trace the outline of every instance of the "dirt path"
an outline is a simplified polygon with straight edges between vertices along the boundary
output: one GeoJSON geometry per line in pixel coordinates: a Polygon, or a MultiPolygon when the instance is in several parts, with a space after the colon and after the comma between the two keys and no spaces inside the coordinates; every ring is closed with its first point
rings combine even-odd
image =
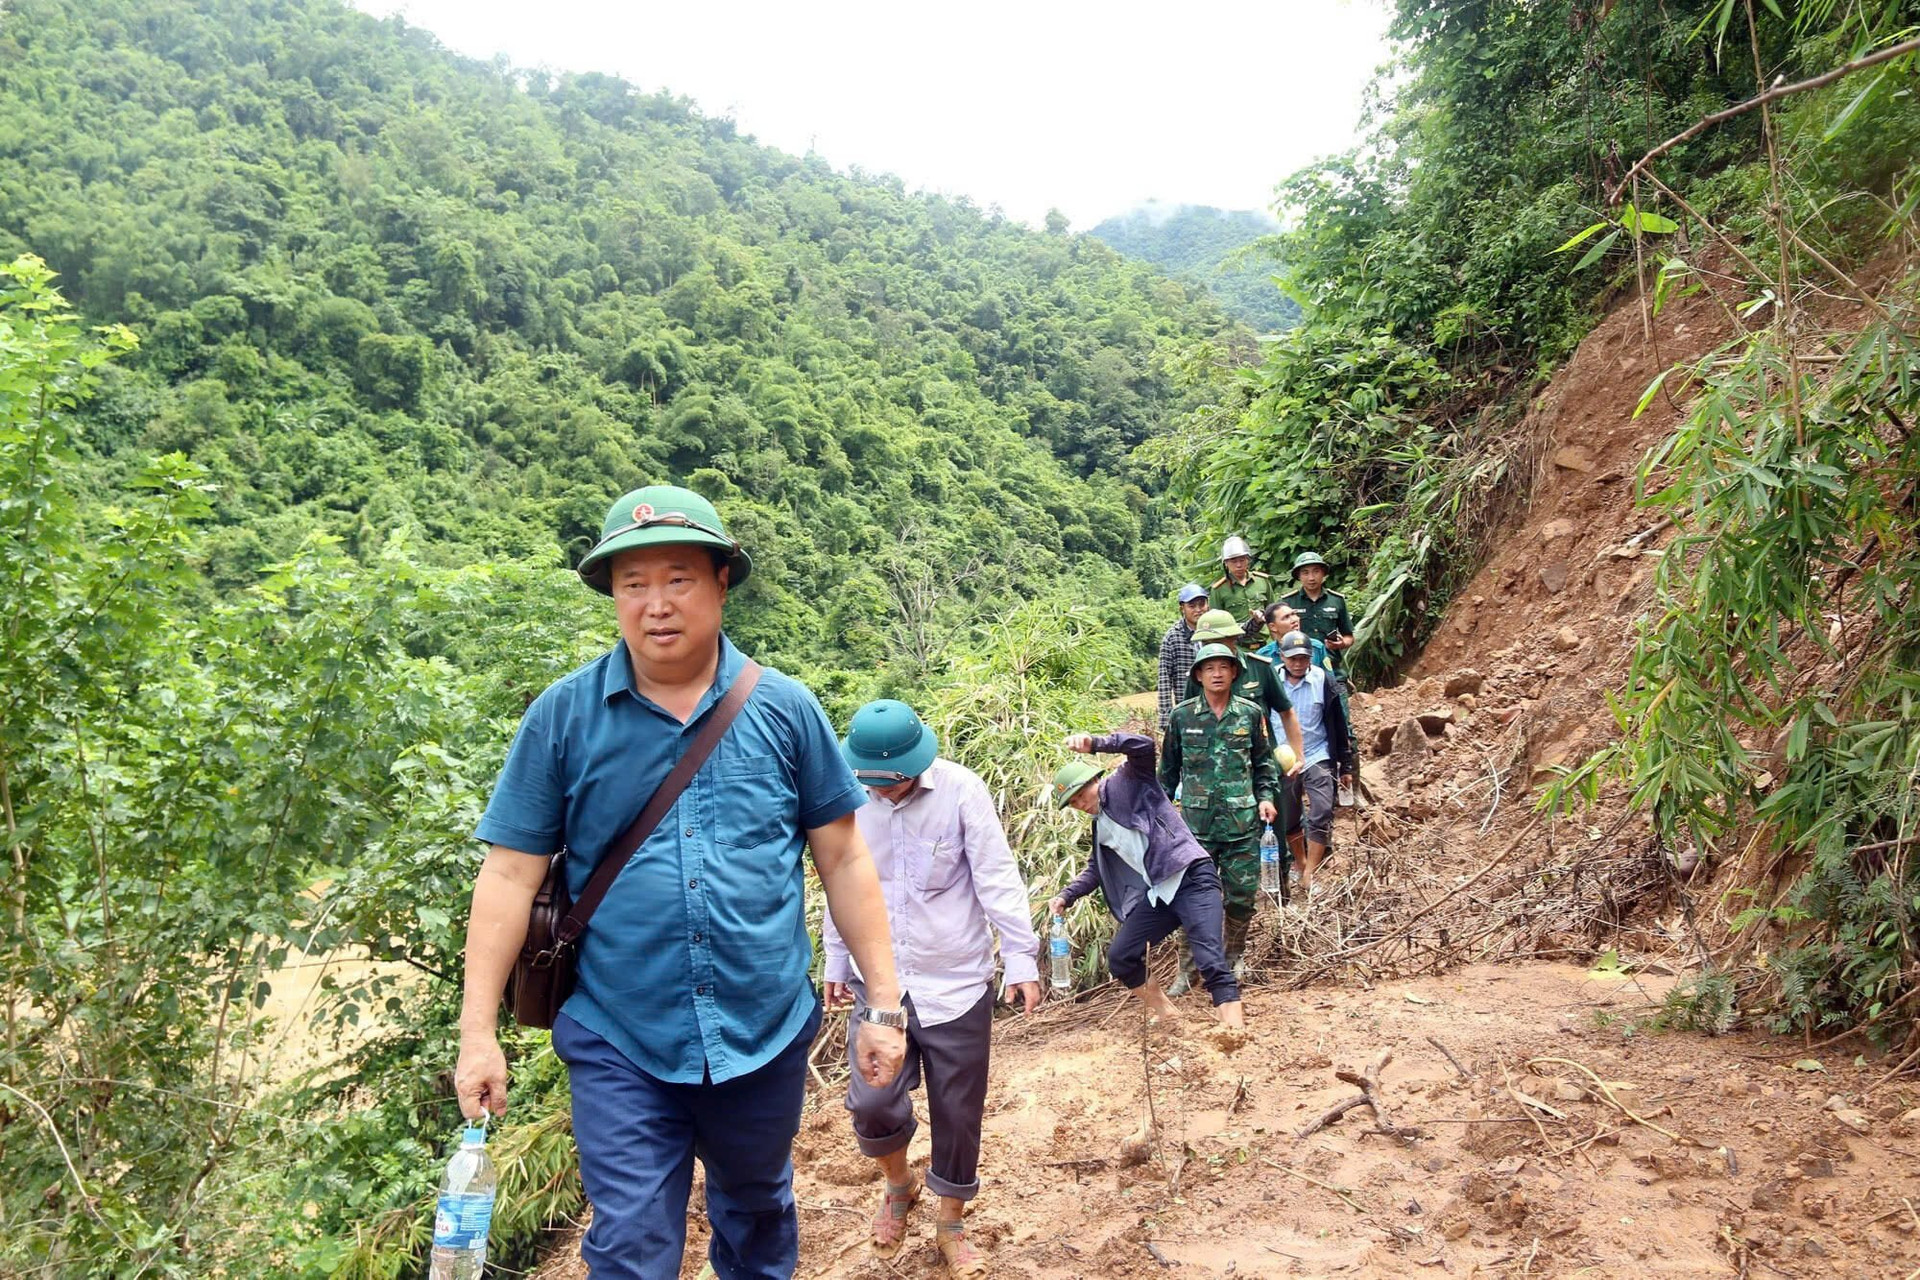
{"type": "MultiPolygon", "coordinates": [[[[1871,1089],[1876,1072],[1817,1050],[1798,1067],[1777,1041],[1652,1033],[1639,1027],[1670,981],[1539,963],[1470,967],[1439,977],[1360,988],[1249,992],[1250,1038],[1228,1052],[1214,1042],[1201,997],[1185,1000],[1186,1025],[1143,1043],[1139,1014],[1117,1002],[1046,1025],[1000,1024],[973,1228],[1002,1278],[1263,1276],[1904,1276],[1919,1267],[1920,1117],[1911,1087],[1871,1089]],[[1376,1134],[1364,1107],[1304,1140],[1295,1132],[1356,1090],[1333,1072],[1363,1070],[1385,1047],[1395,1050],[1379,1091],[1395,1125],[1422,1133],[1408,1142],[1376,1134]],[[1145,1164],[1123,1167],[1118,1145],[1139,1123],[1150,1077],[1159,1127],[1158,1152],[1145,1164]],[[1574,1062],[1591,1069],[1620,1105],[1608,1103],[1574,1062]],[[1429,1037],[1443,1043],[1474,1076],[1465,1080],[1429,1037]]],[[[873,1163],[859,1156],[838,1097],[814,1093],[795,1152],[805,1277],[940,1277],[927,1209],[917,1210],[909,1245],[889,1265],[869,1257],[865,1223],[880,1189],[873,1163]]],[[[696,1207],[687,1276],[704,1253],[705,1226],[696,1207]]],[[[923,1170],[930,1143],[923,1123],[909,1154],[923,1170]]],[[[576,1258],[542,1273],[550,1280],[585,1274],[576,1258]]]]}

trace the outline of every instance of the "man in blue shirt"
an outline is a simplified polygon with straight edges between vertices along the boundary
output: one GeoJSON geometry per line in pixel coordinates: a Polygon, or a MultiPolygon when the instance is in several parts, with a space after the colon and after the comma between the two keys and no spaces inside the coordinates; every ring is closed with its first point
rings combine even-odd
{"type": "MultiPolygon", "coordinates": [[[[853,815],[865,798],[816,699],[795,680],[767,670],[722,741],[613,884],[579,942],[577,987],[553,1025],[553,1049],[568,1064],[583,1183],[596,1212],[581,1250],[595,1279],[670,1280],[681,1272],[693,1157],[705,1165],[712,1270],[727,1280],[790,1278],[799,1253],[790,1150],[799,1122],[808,1050],[822,1015],[811,984],[801,848],[809,845],[838,929],[866,978],[870,1013],[857,1029],[856,1068],[875,1086],[891,1080],[903,1057],[904,1023],[880,884],[853,815]]],[[[607,654],[550,685],[527,710],[476,835],[491,846],[476,881],[469,926],[456,1093],[468,1118],[506,1109],[506,1064],[496,1036],[497,1009],[551,853],[567,848],[570,889],[577,897],[599,859],[623,854],[614,843],[683,753],[747,661],[720,632],[725,596],[752,568],[708,501],[683,488],[654,486],[628,493],[609,511],[600,541],[578,567],[586,583],[612,597],[621,640],[607,654]]]]}
{"type": "Polygon", "coordinates": [[[1283,661],[1282,684],[1296,711],[1304,749],[1302,768],[1285,780],[1289,800],[1287,840],[1299,868],[1302,897],[1310,896],[1313,877],[1331,842],[1338,787],[1352,787],[1355,763],[1350,750],[1351,736],[1335,680],[1325,668],[1313,662],[1312,644],[1305,632],[1295,629],[1277,640],[1277,651],[1283,661]]]}

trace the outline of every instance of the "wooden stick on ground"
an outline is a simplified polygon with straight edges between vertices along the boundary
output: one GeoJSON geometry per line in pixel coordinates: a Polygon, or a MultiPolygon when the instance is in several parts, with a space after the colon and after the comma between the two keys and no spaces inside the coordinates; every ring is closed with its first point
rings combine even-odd
{"type": "Polygon", "coordinates": [[[1603,1099],[1629,1119],[1666,1136],[1673,1142],[1705,1148],[1705,1144],[1694,1139],[1683,1137],[1638,1115],[1618,1100],[1600,1077],[1585,1065],[1573,1060],[1557,1057],[1542,1057],[1529,1060],[1528,1067],[1544,1063],[1571,1067],[1583,1073],[1593,1082],[1603,1099]]]}
{"type": "Polygon", "coordinates": [[[1334,1194],[1356,1212],[1366,1216],[1366,1210],[1351,1198],[1349,1193],[1337,1187],[1322,1181],[1289,1166],[1284,1165],[1265,1157],[1261,1157],[1262,1163],[1334,1194]]]}
{"type": "Polygon", "coordinates": [[[1362,1075],[1344,1071],[1335,1071],[1336,1078],[1360,1088],[1361,1093],[1339,1103],[1296,1133],[1296,1140],[1303,1139],[1337,1120],[1353,1109],[1364,1106],[1372,1111],[1375,1121],[1374,1127],[1366,1132],[1376,1132],[1407,1142],[1425,1136],[1418,1128],[1396,1126],[1380,1100],[1381,1074],[1393,1058],[1393,1049],[1389,1047],[1381,1050],[1362,1075]]]}
{"type": "Polygon", "coordinates": [[[1443,1054],[1463,1079],[1471,1080],[1474,1074],[1463,1066],[1459,1060],[1449,1048],[1437,1038],[1433,1036],[1426,1036],[1427,1041],[1443,1054]]]}

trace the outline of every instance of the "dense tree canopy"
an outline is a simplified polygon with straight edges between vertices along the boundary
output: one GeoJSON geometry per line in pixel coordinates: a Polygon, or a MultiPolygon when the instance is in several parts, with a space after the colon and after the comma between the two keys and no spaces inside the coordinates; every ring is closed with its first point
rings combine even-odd
{"type": "Polygon", "coordinates": [[[1157,264],[1172,274],[1206,286],[1226,311],[1262,332],[1278,332],[1297,322],[1301,307],[1277,286],[1273,239],[1278,227],[1270,218],[1250,211],[1228,211],[1197,205],[1166,206],[1152,203],[1100,222],[1088,233],[1121,253],[1157,264]]]}
{"type": "Polygon", "coordinates": [[[597,74],[549,77],[453,58],[425,32],[323,0],[25,0],[0,27],[0,257],[38,253],[85,313],[130,324],[142,350],[106,380],[90,413],[89,441],[115,484],[155,451],[179,450],[207,468],[219,487],[204,568],[216,587],[240,586],[321,528],[364,556],[396,528],[416,529],[429,555],[442,560],[577,556],[618,491],[667,476],[703,487],[762,559],[735,626],[777,661],[876,660],[899,620],[965,620],[972,604],[1061,579],[1117,573],[1125,596],[1166,589],[1174,576],[1159,518],[1125,456],[1190,404],[1172,355],[1193,334],[1234,339],[1204,294],[1086,240],[1033,233],[992,212],[767,149],[679,101],[597,74]],[[943,587],[923,600],[899,586],[908,564],[943,587]]]}

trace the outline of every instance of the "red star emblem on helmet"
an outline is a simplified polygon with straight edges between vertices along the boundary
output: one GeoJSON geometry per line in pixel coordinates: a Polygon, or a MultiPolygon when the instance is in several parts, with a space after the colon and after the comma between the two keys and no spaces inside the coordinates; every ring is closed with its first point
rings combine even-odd
{"type": "Polygon", "coordinates": [[[653,519],[656,510],[649,504],[641,503],[633,509],[633,518],[636,523],[643,524],[653,519]]]}

